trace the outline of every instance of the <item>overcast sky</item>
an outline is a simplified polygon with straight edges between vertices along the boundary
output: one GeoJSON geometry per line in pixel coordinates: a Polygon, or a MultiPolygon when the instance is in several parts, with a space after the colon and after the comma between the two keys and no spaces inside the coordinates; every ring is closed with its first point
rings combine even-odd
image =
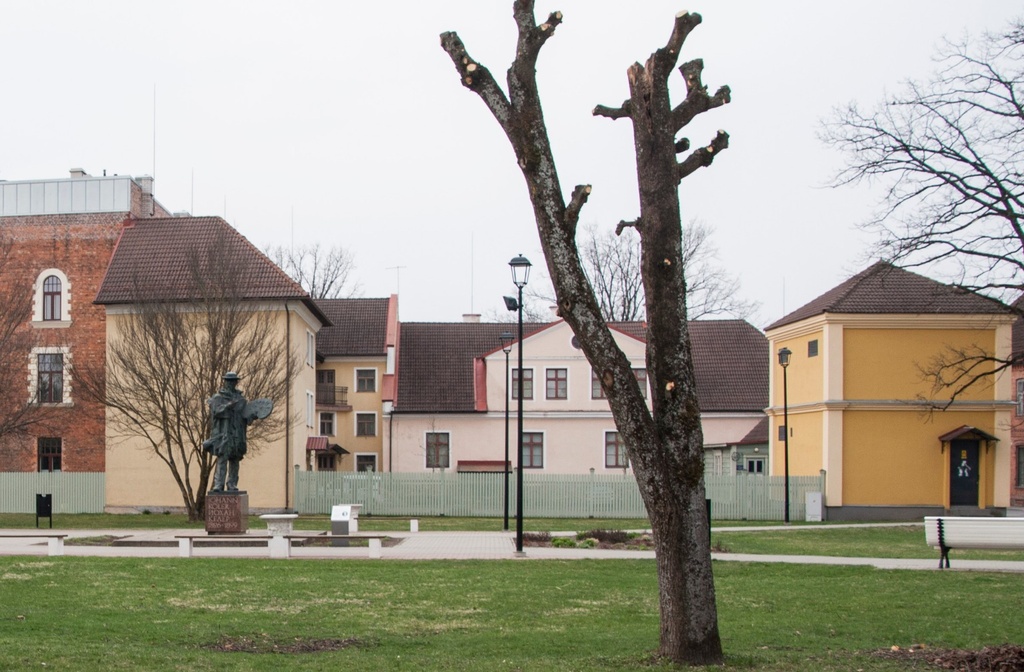
{"type": "MultiPolygon", "coordinates": [[[[156,198],[169,210],[223,216],[257,246],[319,243],[351,250],[364,297],[399,295],[403,321],[455,321],[468,311],[493,315],[505,311],[500,296],[514,292],[507,262],[520,252],[532,260],[538,277],[546,273],[527,193],[507,140],[478,97],[462,86],[437,37],[445,30],[457,30],[471,54],[502,82],[516,45],[510,0],[371,2],[58,2],[27,0],[5,3],[0,30],[0,61],[5,63],[0,110],[0,180],[63,178],[73,166],[94,174],[154,174],[156,198]]],[[[932,54],[940,39],[1000,29],[1022,10],[1019,2],[906,1],[812,2],[708,1],[687,5],[667,1],[540,0],[538,18],[560,9],[565,21],[541,52],[538,73],[548,125],[564,190],[583,182],[594,186],[580,222],[607,228],[639,214],[630,121],[591,117],[594,104],[618,105],[628,96],[625,69],[665,44],[678,10],[699,11],[705,20],[687,39],[682,60],[705,59],[704,81],[712,91],[728,83],[733,103],[699,117],[686,131],[696,146],[723,129],[731,133],[730,148],[710,167],[682,181],[682,220],[701,219],[712,227],[720,264],[740,279],[742,297],[761,303],[751,322],[761,328],[867,266],[870,238],[855,227],[874,209],[874,195],[865,189],[824,187],[841,158],[817,139],[821,121],[835,107],[855,100],[868,109],[907,77],[924,78],[933,70],[932,54]]],[[[672,80],[677,102],[685,92],[678,73],[672,80]]]]}

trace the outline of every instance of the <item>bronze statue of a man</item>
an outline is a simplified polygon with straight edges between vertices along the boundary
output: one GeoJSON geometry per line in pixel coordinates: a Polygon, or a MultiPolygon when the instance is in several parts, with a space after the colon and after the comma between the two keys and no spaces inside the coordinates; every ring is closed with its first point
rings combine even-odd
{"type": "Polygon", "coordinates": [[[212,437],[203,443],[203,449],[217,457],[212,492],[216,493],[237,491],[239,463],[247,452],[247,427],[256,420],[267,417],[274,406],[270,400],[261,399],[249,403],[243,394],[237,388],[240,377],[236,372],[230,371],[223,375],[224,386],[208,401],[212,418],[212,437]]]}

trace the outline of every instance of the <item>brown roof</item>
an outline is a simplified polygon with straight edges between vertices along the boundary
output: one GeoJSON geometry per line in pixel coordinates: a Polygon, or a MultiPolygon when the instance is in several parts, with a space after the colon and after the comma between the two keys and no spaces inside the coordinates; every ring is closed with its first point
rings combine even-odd
{"type": "MultiPolygon", "coordinates": [[[[400,327],[398,363],[398,396],[396,407],[397,412],[473,412],[475,407],[474,382],[474,362],[476,358],[500,349],[500,333],[507,331],[515,333],[518,326],[504,323],[403,323],[400,327]]],[[[549,325],[531,323],[524,325],[524,337],[549,325]]]]}
{"type": "Polygon", "coordinates": [[[122,232],[95,300],[99,304],[121,304],[148,301],[190,301],[209,297],[212,292],[225,292],[236,300],[279,299],[301,300],[325,323],[326,318],[311,300],[307,292],[224,220],[218,217],[174,217],[135,220],[122,232]],[[215,283],[207,288],[204,283],[215,283]]]}
{"type": "Polygon", "coordinates": [[[759,420],[757,424],[738,442],[738,445],[769,444],[769,424],[768,417],[766,416],[759,420]]]}
{"type": "Polygon", "coordinates": [[[372,356],[387,355],[387,323],[389,302],[389,298],[369,298],[349,299],[317,299],[316,303],[333,325],[320,330],[317,336],[317,352],[323,356],[372,356]]]}
{"type": "MultiPolygon", "coordinates": [[[[499,334],[504,331],[514,331],[514,325],[487,323],[402,323],[398,361],[398,412],[473,412],[475,408],[474,381],[474,359],[500,348],[499,334]]],[[[768,370],[770,361],[767,340],[759,330],[742,320],[703,320],[689,323],[700,406],[703,412],[746,411],[762,411],[768,404],[768,370]]],[[[613,323],[613,328],[642,340],[646,327],[643,323],[613,323]]],[[[524,324],[524,334],[528,335],[549,326],[545,324],[524,324]]]]}
{"type": "Polygon", "coordinates": [[[1006,308],[1003,304],[894,266],[886,262],[877,262],[870,267],[767,327],[770,330],[824,313],[865,314],[991,314],[1006,313],[1006,308]]]}

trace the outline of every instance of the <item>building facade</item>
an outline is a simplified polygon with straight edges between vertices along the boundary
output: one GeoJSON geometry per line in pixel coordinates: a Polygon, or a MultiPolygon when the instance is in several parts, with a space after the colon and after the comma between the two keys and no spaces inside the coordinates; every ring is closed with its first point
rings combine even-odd
{"type": "Polygon", "coordinates": [[[18,327],[18,347],[4,350],[4,392],[0,394],[0,414],[8,417],[26,404],[32,405],[37,421],[23,431],[0,436],[0,471],[57,471],[104,472],[106,464],[105,437],[105,413],[103,404],[85,394],[75,378],[76,371],[92,371],[101,377],[105,364],[105,312],[93,303],[117,239],[127,222],[169,215],[153,197],[151,177],[91,176],[75,168],[68,179],[0,182],[0,245],[5,253],[0,270],[3,310],[26,309],[18,327]],[[23,294],[32,297],[27,306],[20,301],[23,294]]]}
{"type": "Polygon", "coordinates": [[[974,385],[958,390],[962,377],[993,373],[992,359],[1010,356],[1012,317],[1004,306],[879,262],[768,327],[766,331],[771,350],[770,473],[783,476],[787,455],[790,475],[826,475],[825,505],[830,519],[908,518],[950,511],[973,515],[997,513],[1009,504],[1012,405],[1009,374],[983,375],[974,385]],[[948,385],[938,384],[930,373],[941,368],[948,385]],[[791,355],[784,370],[777,356],[785,348],[791,355]]]}

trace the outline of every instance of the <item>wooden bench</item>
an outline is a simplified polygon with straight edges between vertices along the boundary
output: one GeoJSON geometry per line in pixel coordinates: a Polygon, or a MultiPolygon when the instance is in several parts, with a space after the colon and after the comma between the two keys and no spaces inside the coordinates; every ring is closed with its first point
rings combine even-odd
{"type": "Polygon", "coordinates": [[[291,558],[291,542],[296,539],[309,540],[331,540],[335,539],[354,540],[369,540],[369,557],[378,560],[381,556],[382,540],[387,537],[383,535],[338,535],[318,533],[292,534],[278,536],[264,535],[248,535],[244,534],[236,535],[223,534],[211,535],[205,534],[197,534],[175,535],[179,543],[179,557],[192,558],[196,541],[213,542],[262,542],[267,544],[271,558],[291,558]]]}
{"type": "Polygon", "coordinates": [[[65,533],[27,533],[23,534],[15,533],[0,533],[0,538],[9,538],[46,539],[48,544],[48,556],[64,556],[64,541],[69,535],[65,533]]]}
{"type": "Polygon", "coordinates": [[[954,548],[969,549],[1024,550],[1024,518],[968,517],[930,517],[925,517],[925,532],[927,545],[940,549],[940,568],[949,568],[949,551],[954,548]]]}

